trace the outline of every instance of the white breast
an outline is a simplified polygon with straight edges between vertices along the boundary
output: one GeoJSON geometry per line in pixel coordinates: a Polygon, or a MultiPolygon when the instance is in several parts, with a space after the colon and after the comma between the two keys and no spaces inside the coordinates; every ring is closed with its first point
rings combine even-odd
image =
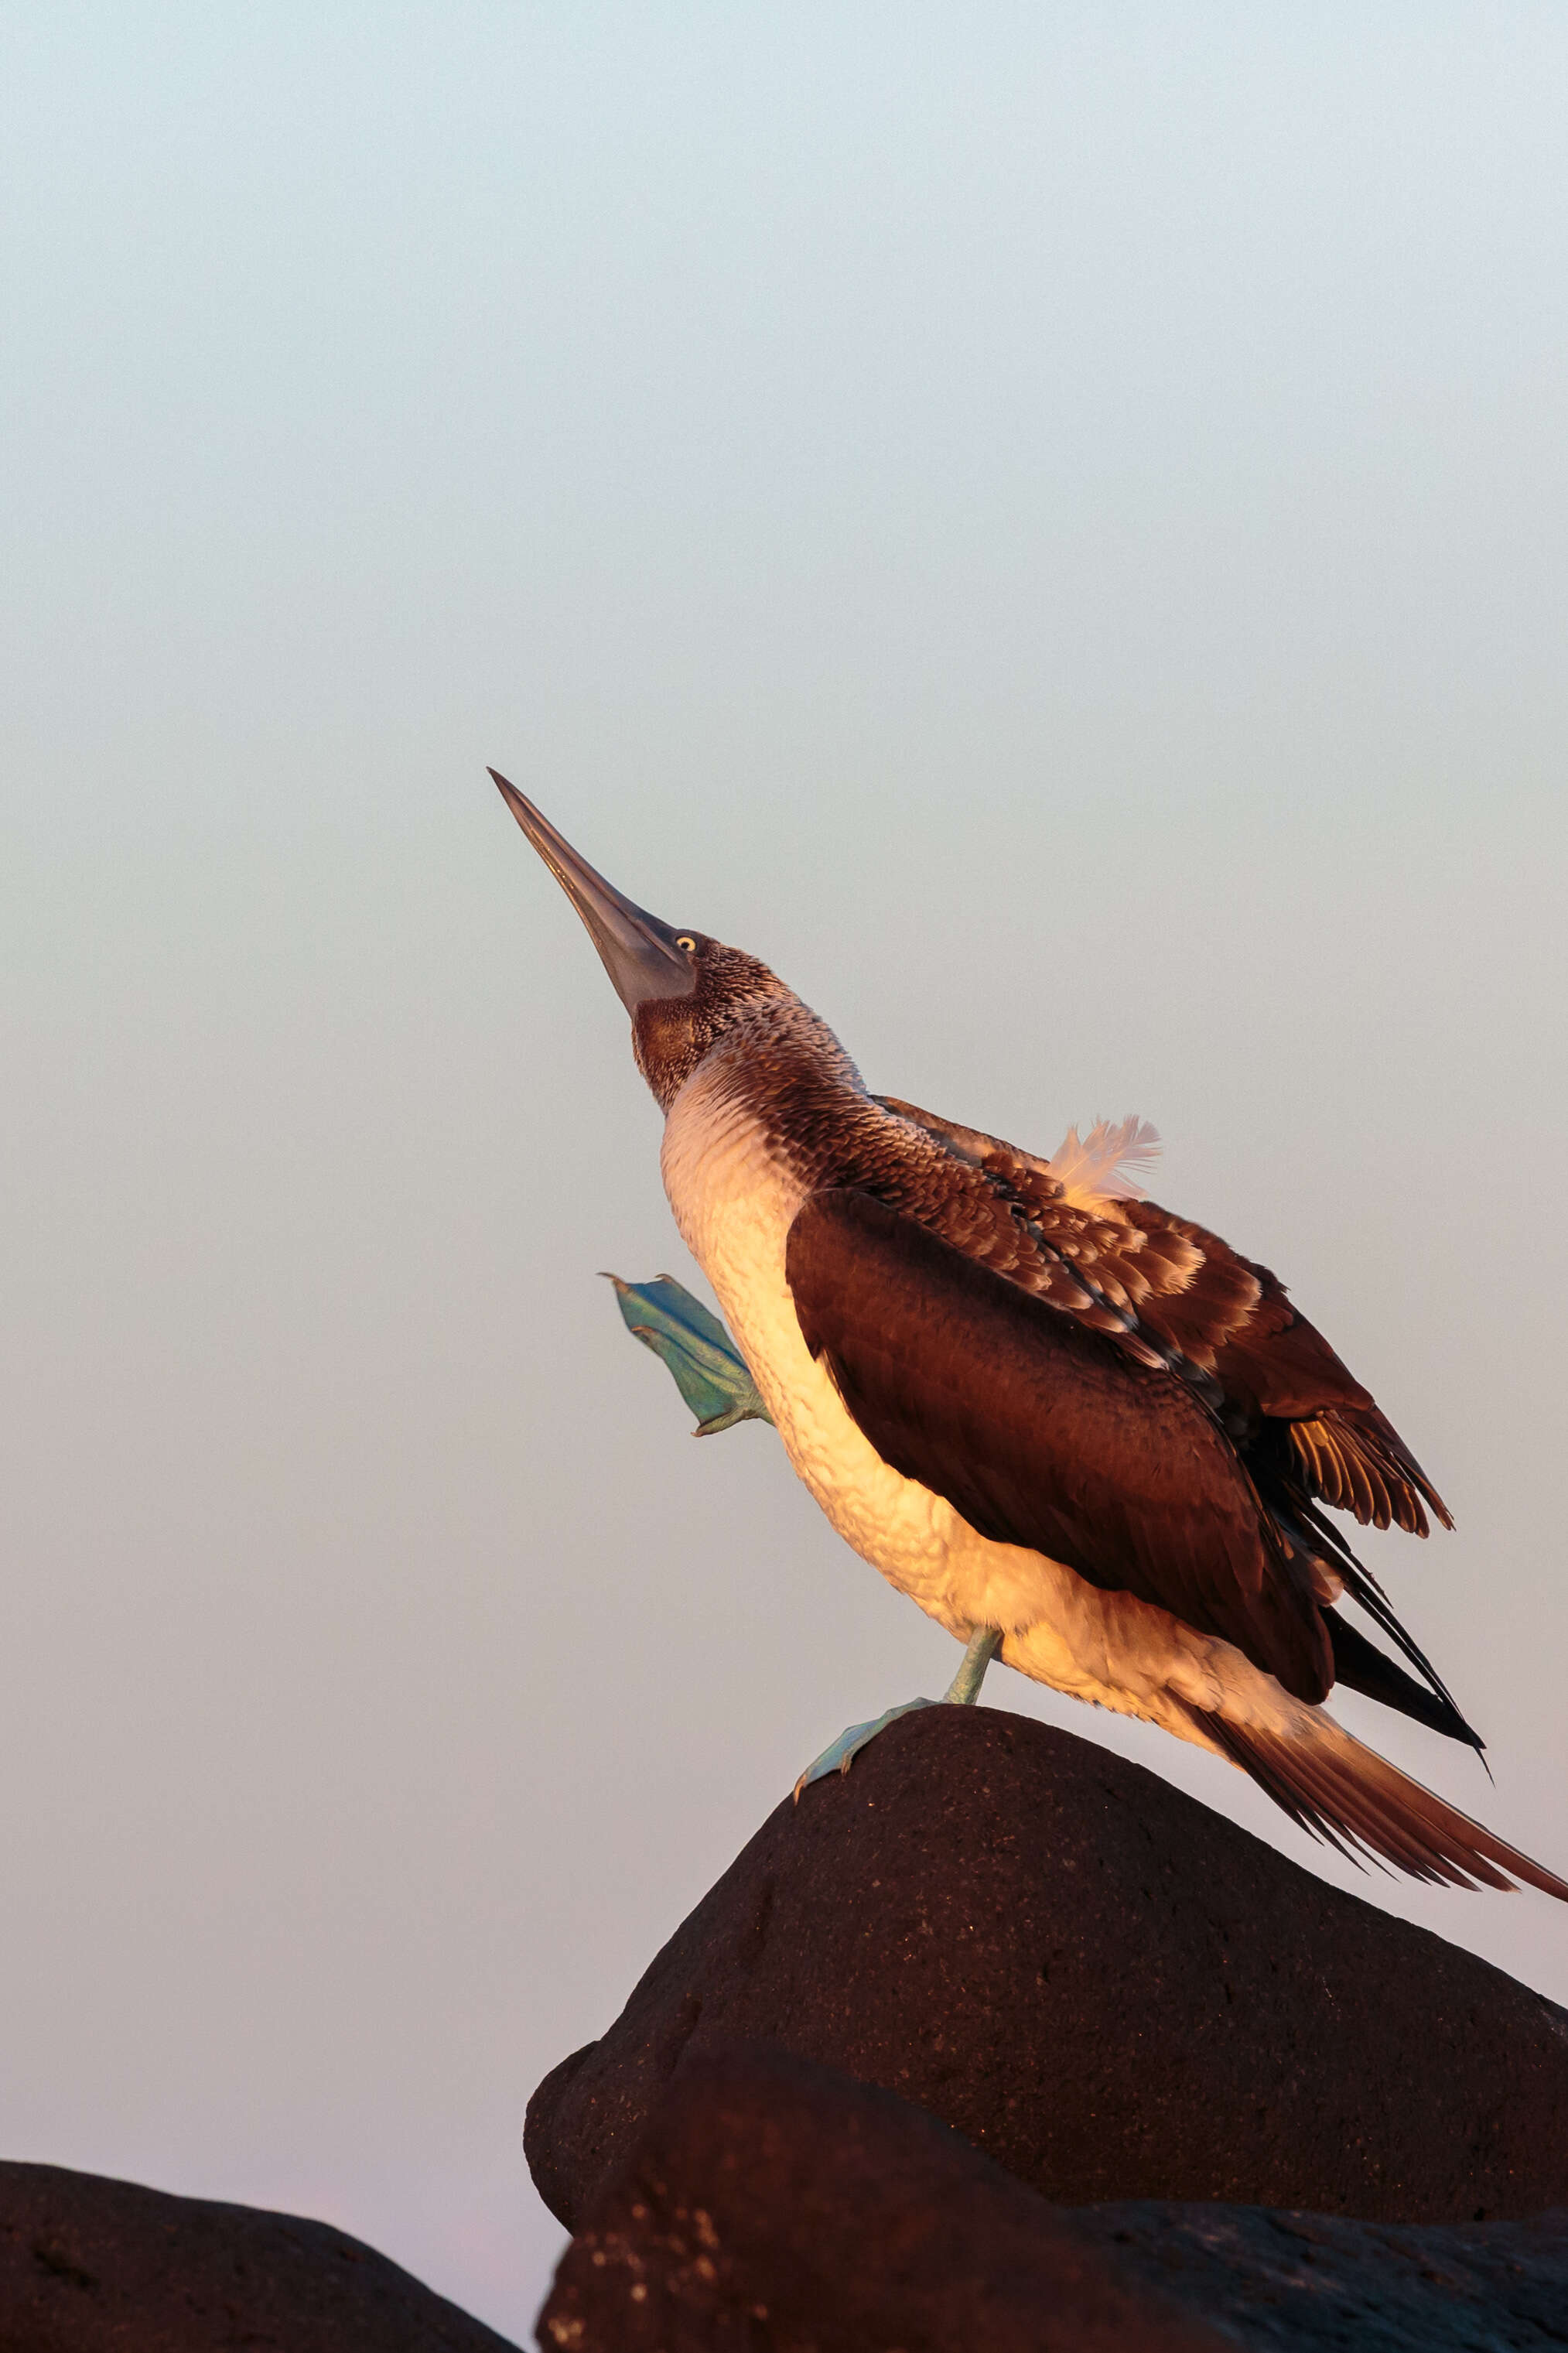
{"type": "Polygon", "coordinates": [[[847,1413],[827,1372],[807,1351],[785,1277],[785,1240],[805,1187],[718,1070],[705,1064],[687,1084],[668,1112],[661,1158],[665,1187],[684,1240],[706,1274],[778,1430],[793,1465],[839,1534],[896,1587],[963,1639],[976,1623],[1022,1627],[1035,1621],[1047,1603],[1040,1556],[980,1538],[944,1499],[885,1464],[847,1413]]]}

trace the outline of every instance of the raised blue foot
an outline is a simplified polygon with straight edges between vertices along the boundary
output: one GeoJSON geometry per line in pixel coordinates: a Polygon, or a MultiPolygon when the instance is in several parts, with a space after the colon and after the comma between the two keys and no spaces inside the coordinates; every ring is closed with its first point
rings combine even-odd
{"type": "Polygon", "coordinates": [[[750,1419],[771,1422],[772,1418],[723,1323],[679,1283],[667,1275],[636,1285],[609,1273],[626,1328],[665,1363],[688,1407],[699,1417],[695,1435],[714,1434],[750,1419]]]}

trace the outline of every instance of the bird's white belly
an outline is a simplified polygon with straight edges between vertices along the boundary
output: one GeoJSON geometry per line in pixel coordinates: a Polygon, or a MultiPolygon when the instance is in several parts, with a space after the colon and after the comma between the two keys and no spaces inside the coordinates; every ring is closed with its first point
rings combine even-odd
{"type": "Polygon", "coordinates": [[[663,1180],[684,1240],[708,1277],[796,1472],[839,1534],[899,1589],[963,1640],[980,1624],[1021,1630],[1051,1613],[1055,1582],[1071,1576],[1037,1554],[982,1538],[943,1498],[885,1463],[848,1414],[827,1371],[807,1350],[785,1277],[785,1239],[805,1189],[751,1117],[699,1073],[670,1106],[662,1155],[663,1180]]]}

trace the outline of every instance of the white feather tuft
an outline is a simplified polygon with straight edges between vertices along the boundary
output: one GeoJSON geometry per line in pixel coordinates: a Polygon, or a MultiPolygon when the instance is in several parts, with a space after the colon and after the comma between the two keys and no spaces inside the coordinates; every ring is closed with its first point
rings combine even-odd
{"type": "Polygon", "coordinates": [[[1159,1158],[1162,1148],[1159,1134],[1152,1124],[1131,1114],[1113,1125],[1101,1118],[1080,1142],[1076,1125],[1070,1129],[1049,1162],[1051,1172],[1064,1187],[1064,1198],[1074,1206],[1089,1208],[1101,1201],[1145,1198],[1145,1187],[1127,1171],[1133,1166],[1147,1168],[1159,1158]]]}

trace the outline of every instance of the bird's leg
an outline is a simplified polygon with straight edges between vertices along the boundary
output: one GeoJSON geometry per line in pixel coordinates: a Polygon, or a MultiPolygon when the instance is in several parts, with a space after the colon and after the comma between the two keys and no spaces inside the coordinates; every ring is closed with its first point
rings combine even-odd
{"type": "Polygon", "coordinates": [[[972,1633],[962,1662],[940,1704],[921,1696],[887,1710],[874,1721],[848,1727],[798,1778],[793,1792],[796,1803],[804,1788],[835,1771],[846,1775],[855,1757],[891,1723],[911,1711],[934,1704],[973,1704],[976,1701],[986,1669],[1004,1640],[1001,1630],[978,1626],[972,1633]]]}
{"type": "Polygon", "coordinates": [[[1001,1629],[979,1626],[973,1631],[962,1662],[943,1697],[943,1704],[972,1704],[975,1703],[987,1668],[1004,1640],[1001,1629]]]}

